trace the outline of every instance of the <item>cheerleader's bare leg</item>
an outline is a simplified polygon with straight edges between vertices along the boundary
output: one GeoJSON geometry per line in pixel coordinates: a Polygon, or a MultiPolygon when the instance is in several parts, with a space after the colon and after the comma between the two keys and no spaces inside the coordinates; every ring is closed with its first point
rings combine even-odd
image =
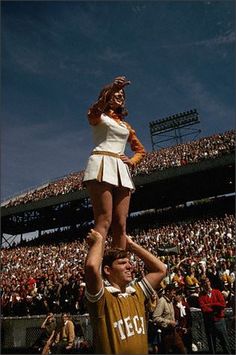
{"type": "Polygon", "coordinates": [[[112,237],[112,246],[115,247],[119,247],[125,249],[126,247],[126,222],[128,214],[130,202],[131,194],[130,190],[128,188],[120,187],[115,187],[113,190],[113,210],[111,227],[112,237]]]}
{"type": "Polygon", "coordinates": [[[111,224],[112,216],[113,202],[112,191],[113,187],[109,184],[104,182],[100,182],[96,180],[86,181],[86,184],[89,194],[92,203],[95,223],[94,229],[100,233],[104,237],[104,241],[106,238],[111,224]]]}

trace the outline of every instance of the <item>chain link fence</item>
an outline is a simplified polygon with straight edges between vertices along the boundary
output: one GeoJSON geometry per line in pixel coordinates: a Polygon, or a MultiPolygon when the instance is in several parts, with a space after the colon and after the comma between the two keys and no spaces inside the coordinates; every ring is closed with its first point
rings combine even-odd
{"type": "MultiPolygon", "coordinates": [[[[198,352],[207,352],[209,351],[208,346],[204,323],[204,322],[201,310],[196,309],[192,310],[191,309],[192,321],[192,327],[193,345],[194,343],[198,352]]],[[[225,318],[229,339],[231,349],[234,350],[235,348],[235,323],[233,317],[233,311],[230,307],[225,310],[225,318]]],[[[223,352],[223,350],[217,338],[217,352],[223,352]]]]}
{"type": "MultiPolygon", "coordinates": [[[[37,341],[41,334],[41,325],[46,316],[17,317],[12,317],[2,318],[1,337],[2,354],[6,350],[13,349],[32,349],[37,341]]],[[[199,309],[193,309],[191,312],[193,321],[192,326],[193,344],[195,344],[196,352],[204,353],[209,351],[207,341],[204,324],[202,313],[199,309]]],[[[81,327],[83,332],[84,338],[89,342],[87,343],[92,344],[92,331],[88,314],[84,315],[73,315],[72,319],[75,325],[81,327]]],[[[235,351],[235,323],[232,309],[228,308],[225,312],[225,316],[231,349],[235,351]]],[[[217,342],[217,352],[222,352],[221,346],[217,342]]],[[[60,316],[55,317],[59,318],[60,316]]]]}

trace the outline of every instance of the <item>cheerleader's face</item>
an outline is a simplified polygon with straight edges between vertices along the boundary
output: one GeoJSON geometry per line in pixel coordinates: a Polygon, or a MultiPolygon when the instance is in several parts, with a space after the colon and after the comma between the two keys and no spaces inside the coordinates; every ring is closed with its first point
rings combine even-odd
{"type": "Polygon", "coordinates": [[[109,101],[109,104],[110,108],[114,110],[120,107],[124,107],[125,101],[123,90],[121,90],[119,91],[114,93],[109,101]]]}

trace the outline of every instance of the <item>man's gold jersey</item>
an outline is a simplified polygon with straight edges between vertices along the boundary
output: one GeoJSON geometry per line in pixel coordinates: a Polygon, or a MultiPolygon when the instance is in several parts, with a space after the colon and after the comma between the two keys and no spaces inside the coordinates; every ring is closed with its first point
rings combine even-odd
{"type": "Polygon", "coordinates": [[[128,286],[125,293],[121,293],[120,290],[110,286],[103,287],[97,295],[90,295],[86,290],[86,296],[88,300],[88,306],[93,332],[93,341],[95,353],[100,354],[148,354],[147,328],[145,312],[145,302],[154,291],[148,281],[144,278],[132,286],[128,286]]]}

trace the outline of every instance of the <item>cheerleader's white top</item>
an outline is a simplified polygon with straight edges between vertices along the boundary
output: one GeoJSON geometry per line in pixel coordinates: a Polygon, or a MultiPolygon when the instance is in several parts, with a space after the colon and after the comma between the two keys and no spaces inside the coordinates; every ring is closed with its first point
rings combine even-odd
{"type": "Polygon", "coordinates": [[[145,150],[143,146],[137,138],[135,132],[128,123],[122,120],[112,111],[107,114],[103,113],[98,117],[89,117],[89,121],[92,127],[94,144],[94,148],[88,160],[87,166],[85,170],[83,181],[86,183],[86,181],[93,180],[103,181],[116,186],[122,186],[134,190],[135,188],[128,165],[121,160],[119,156],[124,154],[127,142],[127,140],[130,144],[131,148],[135,153],[131,160],[132,164],[135,165],[140,161],[145,154],[145,150]]]}

